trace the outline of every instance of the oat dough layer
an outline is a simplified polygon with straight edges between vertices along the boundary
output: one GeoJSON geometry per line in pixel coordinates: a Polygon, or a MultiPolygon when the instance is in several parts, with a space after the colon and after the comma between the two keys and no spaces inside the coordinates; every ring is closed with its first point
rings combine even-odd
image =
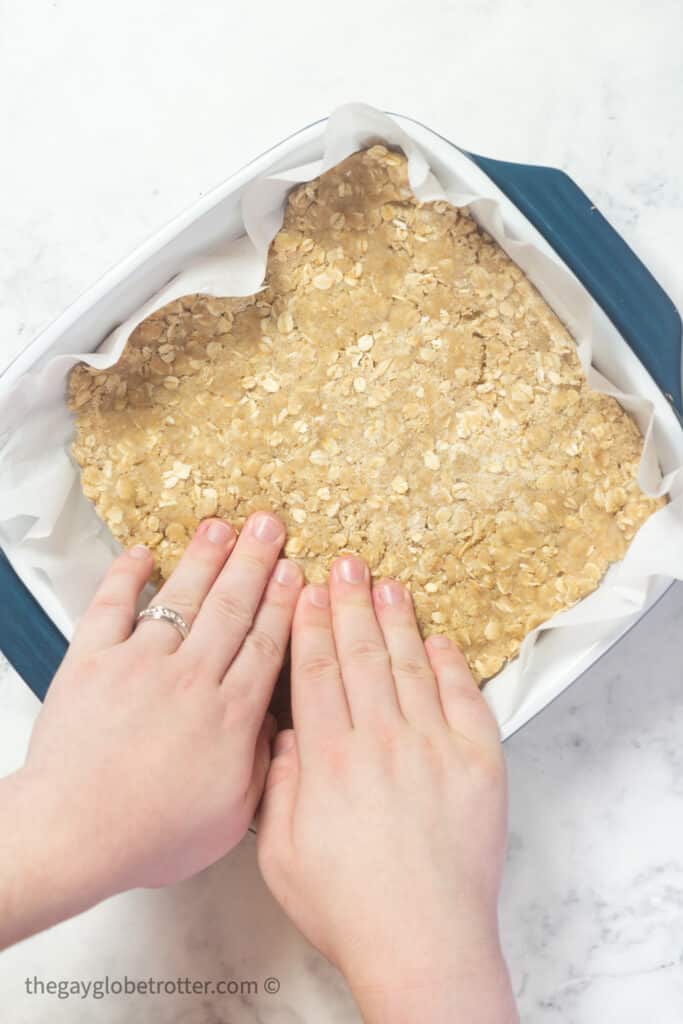
{"type": "Polygon", "coordinates": [[[288,530],[287,555],[300,561],[309,580],[321,581],[339,552],[356,552],[368,561],[374,577],[395,576],[410,586],[423,632],[445,632],[462,647],[479,681],[496,674],[532,628],[596,588],[609,563],[621,557],[639,526],[661,503],[643,495],[635,480],[643,439],[634,423],[614,400],[587,388],[571,337],[519,269],[467,213],[444,202],[418,203],[409,190],[405,157],[375,145],[290,193],[283,227],[270,248],[265,290],[245,299],[188,296],[153,314],[135,330],[118,364],[105,372],[78,365],[71,374],[69,392],[77,429],[72,451],[82,470],[82,489],[121,544],[145,543],[153,550],[159,575],[167,578],[201,518],[222,515],[238,526],[256,509],[273,509],[284,518],[288,530]]]}

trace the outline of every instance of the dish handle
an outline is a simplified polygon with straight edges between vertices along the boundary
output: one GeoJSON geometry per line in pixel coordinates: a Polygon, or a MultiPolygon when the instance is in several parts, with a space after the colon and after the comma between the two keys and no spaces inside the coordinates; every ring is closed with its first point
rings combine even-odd
{"type": "Polygon", "coordinates": [[[652,275],[586,195],[568,175],[556,168],[512,163],[466,153],[508,197],[539,231],[595,299],[640,360],[681,418],[683,414],[683,397],[681,387],[681,318],[673,303],[652,275]]]}
{"type": "Polygon", "coordinates": [[[42,701],[66,651],[67,641],[18,576],[0,548],[0,647],[6,658],[38,698],[42,701]]]}

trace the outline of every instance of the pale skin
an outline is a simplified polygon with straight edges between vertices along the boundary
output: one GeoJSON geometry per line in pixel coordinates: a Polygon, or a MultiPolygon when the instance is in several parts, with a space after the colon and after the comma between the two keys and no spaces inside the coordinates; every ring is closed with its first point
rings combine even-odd
{"type": "Polygon", "coordinates": [[[409,594],[395,580],[372,583],[365,563],[349,555],[335,561],[327,586],[304,586],[299,567],[280,557],[286,531],[274,515],[252,515],[240,535],[219,519],[202,523],[176,570],[153,601],[179,611],[192,628],[185,642],[167,622],[145,622],[133,632],[136,601],[152,570],[152,558],[145,549],[135,548],[116,559],[77,631],[36,723],[24,767],[0,782],[0,819],[7,823],[0,848],[0,949],[130,888],[171,884],[201,871],[241,841],[260,804],[258,856],[265,883],[304,936],[343,972],[366,1023],[513,1024],[518,1020],[498,937],[497,908],[506,837],[506,774],[496,725],[457,648],[441,638],[420,639],[409,594]],[[266,710],[291,634],[294,729],[278,734],[266,710]]]}

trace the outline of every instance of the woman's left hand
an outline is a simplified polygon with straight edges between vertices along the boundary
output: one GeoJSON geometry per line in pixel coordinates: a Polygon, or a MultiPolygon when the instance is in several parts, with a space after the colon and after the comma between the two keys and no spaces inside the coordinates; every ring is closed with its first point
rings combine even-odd
{"type": "MultiPolygon", "coordinates": [[[[67,904],[50,914],[58,919],[115,892],[133,887],[172,883],[196,873],[230,850],[244,835],[260,799],[270,760],[270,739],[275,727],[267,708],[284,656],[303,576],[295,564],[278,558],[286,534],[280,521],[269,514],[257,513],[248,520],[238,539],[230,525],[216,519],[202,522],[180,563],[152,602],[178,611],[191,629],[185,641],[168,621],[144,620],[134,630],[136,602],[152,570],[152,557],[143,547],[123,553],[113,564],[83,618],[38,717],[24,768],[8,780],[21,799],[16,801],[24,828],[14,827],[15,843],[38,821],[39,834],[31,837],[23,853],[31,862],[31,876],[50,874],[57,901],[67,904]]],[[[24,907],[31,902],[30,881],[24,894],[24,907]]]]}

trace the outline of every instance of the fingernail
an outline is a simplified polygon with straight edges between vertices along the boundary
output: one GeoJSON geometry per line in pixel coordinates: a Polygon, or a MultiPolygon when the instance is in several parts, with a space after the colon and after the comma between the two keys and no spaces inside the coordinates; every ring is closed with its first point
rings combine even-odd
{"type": "Polygon", "coordinates": [[[429,637],[428,642],[430,646],[438,648],[446,648],[451,646],[451,643],[448,637],[443,635],[437,634],[429,637]]]}
{"type": "Polygon", "coordinates": [[[301,578],[301,571],[298,566],[294,562],[287,560],[280,560],[277,564],[275,569],[274,576],[277,582],[283,585],[293,585],[299,582],[301,578]]]}
{"type": "Polygon", "coordinates": [[[206,531],[206,537],[209,542],[218,545],[225,545],[232,534],[231,528],[225,523],[219,520],[211,521],[211,523],[206,531]]]}
{"type": "Polygon", "coordinates": [[[142,560],[148,558],[150,554],[149,550],[143,545],[136,545],[128,551],[129,556],[135,559],[142,560]]]}
{"type": "Polygon", "coordinates": [[[279,539],[283,536],[283,528],[280,522],[272,516],[267,514],[259,514],[250,520],[248,528],[248,532],[258,540],[265,543],[271,543],[279,539]]]}
{"type": "Polygon", "coordinates": [[[329,594],[327,588],[324,586],[312,585],[307,588],[307,597],[310,603],[316,607],[321,608],[325,608],[329,607],[329,594]]]}
{"type": "Polygon", "coordinates": [[[390,605],[398,605],[403,603],[405,599],[405,591],[401,584],[392,580],[381,582],[377,589],[378,597],[383,604],[390,605]]]}
{"type": "Polygon", "coordinates": [[[339,560],[335,566],[335,571],[342,580],[348,583],[357,584],[365,580],[367,571],[364,562],[360,559],[354,556],[350,556],[339,560]]]}

